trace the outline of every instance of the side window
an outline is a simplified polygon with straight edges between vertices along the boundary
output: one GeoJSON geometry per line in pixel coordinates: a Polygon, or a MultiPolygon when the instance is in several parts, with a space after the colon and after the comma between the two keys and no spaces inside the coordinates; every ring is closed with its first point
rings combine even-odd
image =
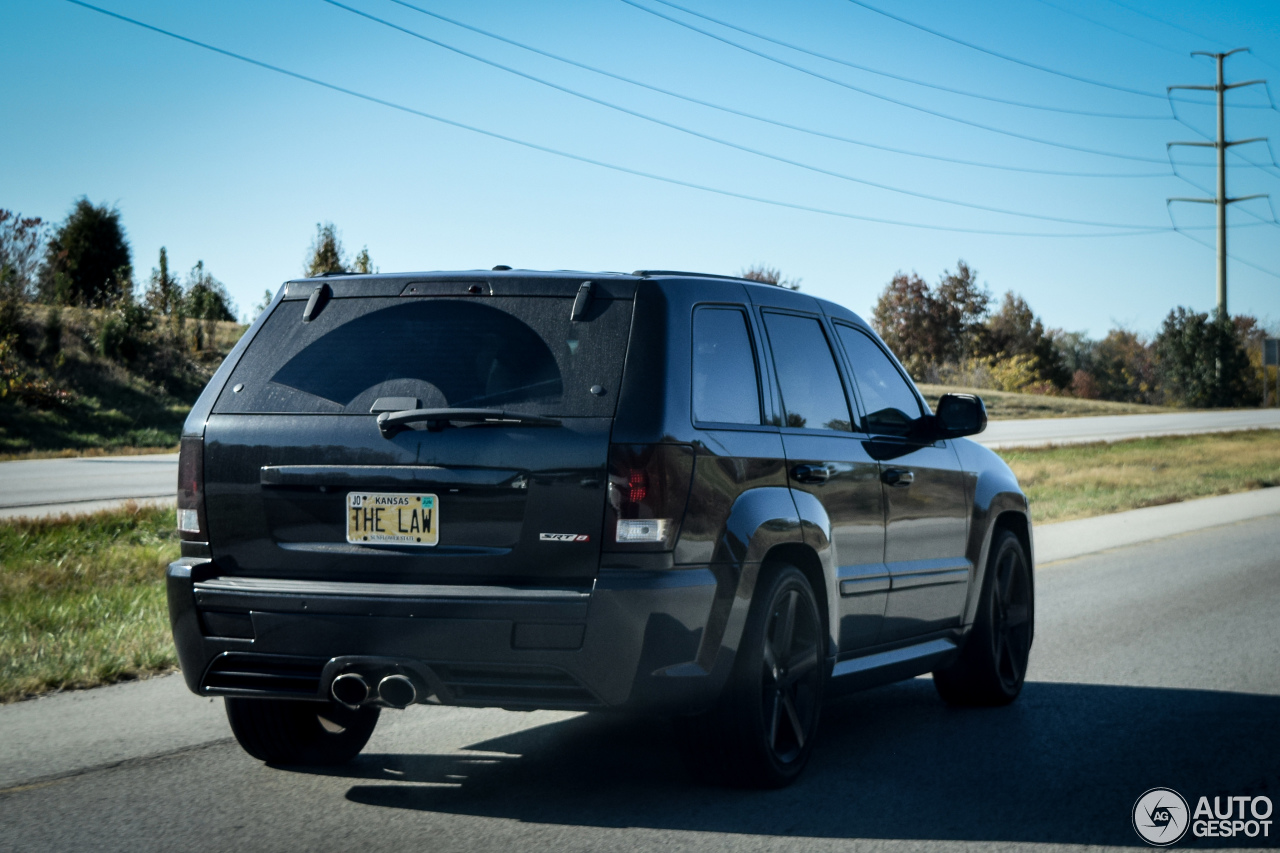
{"type": "Polygon", "coordinates": [[[911,422],[923,415],[917,397],[883,350],[866,334],[847,326],[837,325],[836,329],[848,356],[857,386],[867,410],[867,431],[873,433],[903,435],[907,433],[911,422]]]}
{"type": "Polygon", "coordinates": [[[702,307],[696,309],[693,318],[693,357],[692,361],[693,419],[702,422],[758,425],[761,421],[760,393],[755,359],[745,315],[742,311],[730,308],[702,307]]]}
{"type": "Polygon", "coordinates": [[[851,431],[852,427],[848,404],[832,353],[821,325],[816,318],[766,312],[764,316],[780,387],[786,419],[785,426],[803,428],[851,431]]]}

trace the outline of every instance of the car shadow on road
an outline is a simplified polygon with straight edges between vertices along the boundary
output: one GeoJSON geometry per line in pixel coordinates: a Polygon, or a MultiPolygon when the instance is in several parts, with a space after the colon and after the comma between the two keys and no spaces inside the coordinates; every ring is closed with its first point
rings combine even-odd
{"type": "MultiPolygon", "coordinates": [[[[685,767],[668,723],[586,715],[474,744],[454,755],[365,755],[351,766],[327,772],[361,780],[347,791],[347,800],[376,807],[512,819],[530,823],[668,829],[768,836],[1143,845],[1131,826],[1130,809],[1144,791],[1158,786],[1174,788],[1194,806],[1198,796],[1264,794],[1280,801],[1279,697],[1225,692],[1062,683],[1028,683],[1020,700],[1006,708],[956,710],[941,704],[927,679],[915,679],[827,704],[812,762],[799,783],[782,791],[741,791],[701,785],[685,767]]],[[[1190,833],[1181,844],[1197,846],[1190,833]]]]}

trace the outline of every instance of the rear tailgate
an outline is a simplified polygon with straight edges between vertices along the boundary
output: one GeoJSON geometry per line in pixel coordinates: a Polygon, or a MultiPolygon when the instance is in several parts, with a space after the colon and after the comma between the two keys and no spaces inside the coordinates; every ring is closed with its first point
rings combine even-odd
{"type": "Polygon", "coordinates": [[[207,518],[213,556],[222,575],[340,582],[537,585],[542,583],[589,582],[596,574],[604,512],[609,431],[630,328],[632,300],[605,291],[570,318],[580,282],[537,283],[538,295],[472,293],[455,283],[427,281],[384,295],[367,296],[354,286],[333,288],[318,299],[283,300],[265,324],[230,378],[206,425],[204,462],[207,518]],[[491,408],[553,422],[418,424],[383,435],[371,410],[397,408],[491,408]],[[373,503],[389,504],[377,527],[352,531],[352,518],[373,503]],[[359,534],[372,529],[391,533],[370,542],[359,534]]]}

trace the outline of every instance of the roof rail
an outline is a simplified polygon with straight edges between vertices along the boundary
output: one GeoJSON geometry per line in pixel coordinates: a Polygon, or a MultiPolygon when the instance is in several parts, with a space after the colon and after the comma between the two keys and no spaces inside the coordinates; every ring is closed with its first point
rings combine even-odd
{"type": "Polygon", "coordinates": [[[723,279],[739,281],[752,281],[752,280],[737,276],[697,272],[673,270],[636,270],[630,274],[638,277],[661,276],[687,276],[691,277],[723,279]]]}

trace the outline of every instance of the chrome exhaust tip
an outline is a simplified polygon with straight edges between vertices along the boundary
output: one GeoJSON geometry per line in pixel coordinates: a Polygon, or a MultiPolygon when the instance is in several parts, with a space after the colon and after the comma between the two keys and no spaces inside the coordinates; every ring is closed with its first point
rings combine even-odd
{"type": "Polygon", "coordinates": [[[378,696],[383,702],[392,707],[402,709],[415,702],[418,697],[417,689],[411,680],[404,675],[394,674],[384,677],[378,684],[378,696]]]}
{"type": "Polygon", "coordinates": [[[370,688],[364,677],[357,673],[350,672],[336,676],[331,685],[331,694],[336,702],[346,707],[354,709],[358,707],[368,699],[370,694],[370,688]]]}

